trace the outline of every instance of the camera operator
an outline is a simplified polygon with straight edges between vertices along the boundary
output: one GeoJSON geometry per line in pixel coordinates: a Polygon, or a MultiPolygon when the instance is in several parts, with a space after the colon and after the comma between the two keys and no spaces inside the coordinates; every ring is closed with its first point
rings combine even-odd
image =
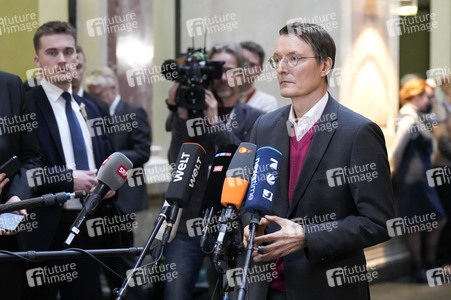
{"type": "Polygon", "coordinates": [[[178,152],[182,144],[186,142],[196,142],[203,146],[207,154],[201,168],[199,176],[188,207],[184,209],[178,229],[176,238],[166,246],[164,253],[168,264],[175,263],[178,273],[184,275],[170,282],[165,282],[164,295],[166,300],[190,299],[192,295],[199,271],[206,255],[200,248],[200,236],[190,237],[187,221],[201,216],[202,204],[207,181],[208,171],[218,147],[230,144],[238,145],[242,142],[249,140],[251,130],[255,121],[263,112],[238,101],[240,94],[238,85],[230,84],[235,79],[233,69],[245,67],[246,59],[242,53],[241,45],[234,43],[228,43],[213,47],[209,54],[209,59],[224,61],[222,77],[211,81],[211,90],[205,89],[205,103],[202,116],[195,118],[190,118],[193,114],[188,109],[175,105],[184,99],[176,99],[177,91],[181,86],[178,82],[171,87],[167,101],[168,108],[173,111],[171,121],[172,137],[168,155],[168,159],[171,164],[176,162],[178,152]]]}

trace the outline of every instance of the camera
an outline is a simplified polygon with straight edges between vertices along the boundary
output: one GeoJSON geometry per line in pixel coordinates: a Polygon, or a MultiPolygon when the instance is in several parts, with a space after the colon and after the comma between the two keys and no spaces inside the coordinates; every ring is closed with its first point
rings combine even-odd
{"type": "Polygon", "coordinates": [[[225,62],[216,60],[207,60],[205,48],[197,49],[189,48],[184,62],[181,67],[176,60],[167,60],[162,63],[162,73],[167,80],[175,81],[180,83],[180,86],[176,92],[175,101],[178,106],[185,108],[190,112],[195,114],[200,111],[201,114],[205,104],[205,89],[207,89],[213,79],[221,79],[223,71],[222,67],[225,62]]]}

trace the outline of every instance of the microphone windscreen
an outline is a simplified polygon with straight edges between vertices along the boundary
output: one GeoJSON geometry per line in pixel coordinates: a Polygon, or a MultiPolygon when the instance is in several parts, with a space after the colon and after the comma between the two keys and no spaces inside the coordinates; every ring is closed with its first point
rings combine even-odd
{"type": "Polygon", "coordinates": [[[281,158],[281,152],[272,147],[266,146],[257,150],[256,158],[254,163],[253,172],[245,204],[246,211],[253,213],[258,212],[262,215],[270,214],[271,212],[273,197],[275,190],[276,183],[278,178],[279,166],[281,158]]]}
{"type": "Polygon", "coordinates": [[[192,194],[201,165],[206,153],[203,147],[196,143],[183,143],[179,152],[172,178],[167,190],[165,198],[171,205],[177,205],[182,208],[187,207],[192,194]]]}
{"type": "Polygon", "coordinates": [[[237,145],[231,144],[219,148],[214,158],[210,171],[204,196],[204,204],[205,208],[210,208],[212,207],[217,210],[222,209],[221,200],[221,196],[226,173],[232,159],[233,155],[237,148],[237,145]]]}
{"type": "Polygon", "coordinates": [[[238,209],[243,201],[247,190],[252,173],[252,169],[256,153],[256,146],[255,144],[243,142],[238,147],[234,154],[227,171],[221,196],[221,203],[225,208],[230,204],[235,206],[238,209]]]}
{"type": "Polygon", "coordinates": [[[129,173],[128,170],[132,170],[133,166],[132,162],[123,154],[119,152],[114,152],[104,161],[99,169],[97,176],[98,181],[103,183],[108,186],[111,190],[115,191],[119,189],[125,182],[129,173]]]}

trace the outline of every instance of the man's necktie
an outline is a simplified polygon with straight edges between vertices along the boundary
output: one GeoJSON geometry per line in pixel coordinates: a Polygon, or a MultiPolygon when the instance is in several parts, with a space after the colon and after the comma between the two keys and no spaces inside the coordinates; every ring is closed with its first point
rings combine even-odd
{"type": "Polygon", "coordinates": [[[75,113],[72,108],[71,103],[71,95],[67,92],[63,92],[62,96],[66,101],[65,109],[69,127],[70,129],[73,150],[76,167],[77,170],[89,170],[89,166],[86,147],[85,144],[81,128],[75,113]]]}

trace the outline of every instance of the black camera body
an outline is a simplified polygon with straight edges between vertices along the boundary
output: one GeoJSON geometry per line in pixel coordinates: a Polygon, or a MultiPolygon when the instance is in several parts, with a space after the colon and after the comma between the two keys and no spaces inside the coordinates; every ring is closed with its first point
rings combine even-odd
{"type": "Polygon", "coordinates": [[[194,50],[191,48],[188,50],[186,58],[183,65],[181,67],[176,60],[166,60],[162,66],[162,73],[167,80],[175,81],[181,83],[176,93],[175,101],[178,106],[185,108],[190,112],[195,113],[203,110],[205,103],[205,89],[207,89],[213,79],[221,79],[223,71],[222,67],[225,62],[216,60],[206,60],[206,53],[204,48],[194,50]]]}

